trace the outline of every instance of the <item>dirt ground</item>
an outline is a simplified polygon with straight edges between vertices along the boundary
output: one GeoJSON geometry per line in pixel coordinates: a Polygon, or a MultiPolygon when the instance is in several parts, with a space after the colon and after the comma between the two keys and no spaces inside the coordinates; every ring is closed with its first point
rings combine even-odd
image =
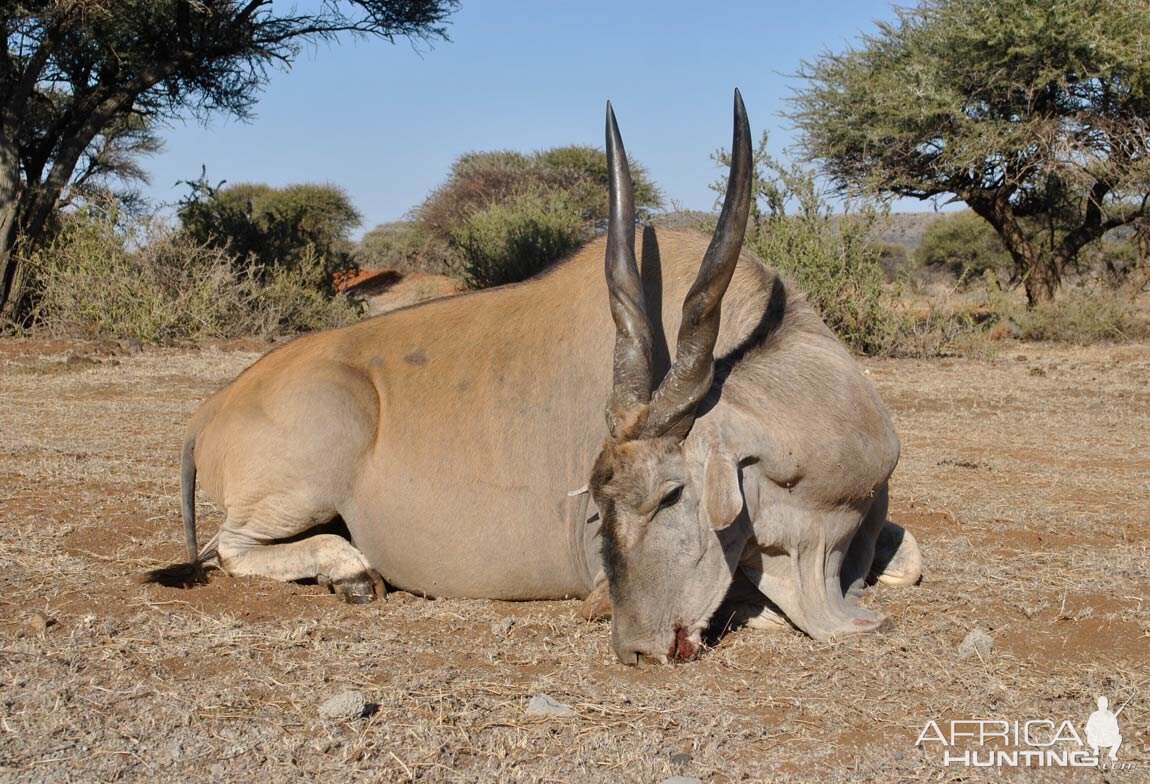
{"type": "MultiPolygon", "coordinates": [[[[872,588],[866,601],[887,611],[895,623],[883,634],[819,643],[792,631],[730,630],[696,663],[628,668],[613,661],[606,624],[575,619],[576,602],[505,603],[475,600],[428,600],[400,592],[365,607],[341,604],[322,587],[214,576],[209,586],[187,590],[140,583],[144,571],[181,559],[177,464],[183,423],[198,402],[253,361],[264,347],[250,344],[164,349],[0,340],[0,782],[345,780],[656,782],[677,774],[707,781],[1000,781],[998,772],[943,766],[940,743],[915,744],[925,723],[980,719],[1072,721],[1080,730],[1102,694],[1121,705],[1122,769],[1028,769],[1004,773],[1012,781],[1150,782],[1150,345],[1068,348],[1005,343],[991,360],[864,362],[895,416],[904,449],[893,487],[892,518],[915,532],[927,561],[926,579],[916,588],[872,588]],[[364,693],[369,705],[365,718],[330,721],[317,713],[324,700],[347,689],[364,693]],[[542,692],[574,709],[569,718],[528,718],[525,704],[542,692]],[[960,659],[958,645],[977,626],[993,637],[992,649],[960,659]]],[[[218,513],[203,504],[201,542],[219,525],[218,513]]]]}

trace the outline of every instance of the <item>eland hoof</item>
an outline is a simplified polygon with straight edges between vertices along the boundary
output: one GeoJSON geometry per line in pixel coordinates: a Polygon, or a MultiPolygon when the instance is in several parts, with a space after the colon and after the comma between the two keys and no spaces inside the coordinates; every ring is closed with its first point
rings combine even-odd
{"type": "Polygon", "coordinates": [[[923,561],[920,549],[914,536],[907,530],[888,520],[881,530],[876,542],[875,553],[870,576],[872,581],[891,586],[913,585],[921,581],[923,561]]]}
{"type": "Polygon", "coordinates": [[[317,580],[320,584],[328,586],[331,591],[350,604],[366,604],[386,595],[386,587],[380,574],[373,569],[351,577],[333,581],[321,575],[317,580]]]}

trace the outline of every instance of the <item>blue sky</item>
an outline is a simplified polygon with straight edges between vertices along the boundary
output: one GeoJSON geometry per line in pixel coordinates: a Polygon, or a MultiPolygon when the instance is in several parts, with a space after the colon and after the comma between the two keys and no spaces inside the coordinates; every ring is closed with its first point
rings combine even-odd
{"type": "MultiPolygon", "coordinates": [[[[644,164],[671,202],[688,209],[711,209],[714,197],[707,186],[721,174],[709,157],[717,147],[730,145],[732,89],[742,89],[754,135],[768,129],[774,153],[783,152],[794,138],[783,116],[799,63],[827,49],[840,50],[894,14],[887,0],[692,3],[688,2],[535,2],[500,0],[486,3],[465,1],[449,25],[451,40],[417,52],[407,41],[351,40],[305,49],[290,72],[275,72],[248,123],[217,116],[205,126],[193,121],[164,129],[165,151],[145,162],[153,180],[146,193],[157,202],[174,202],[187,191],[175,181],[196,178],[203,163],[212,182],[333,182],[345,188],[364,217],[364,229],[402,216],[442,182],[453,160],[466,151],[500,149],[529,151],[568,143],[602,145],[604,101],[612,99],[629,154],[644,164]]],[[[929,203],[903,202],[899,210],[930,209],[929,203]]]]}

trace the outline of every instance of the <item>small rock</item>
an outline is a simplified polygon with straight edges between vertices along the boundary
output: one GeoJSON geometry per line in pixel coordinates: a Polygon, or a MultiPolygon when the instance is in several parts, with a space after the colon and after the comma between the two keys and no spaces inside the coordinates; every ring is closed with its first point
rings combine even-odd
{"type": "Polygon", "coordinates": [[[325,754],[337,747],[339,742],[329,738],[318,738],[312,742],[312,748],[318,753],[325,754]]]}
{"type": "Polygon", "coordinates": [[[318,711],[321,718],[333,720],[348,720],[361,718],[365,715],[367,707],[366,697],[360,692],[354,691],[348,691],[333,696],[321,704],[318,711]]]}
{"type": "Polygon", "coordinates": [[[178,761],[186,754],[186,750],[183,744],[177,739],[173,738],[165,743],[158,746],[155,752],[156,756],[162,761],[168,764],[172,764],[178,761]]]}
{"type": "Polygon", "coordinates": [[[976,656],[982,659],[989,657],[994,643],[992,636],[982,628],[975,628],[968,633],[958,648],[958,659],[965,659],[976,656]]]}
{"type": "Polygon", "coordinates": [[[515,622],[514,617],[504,617],[501,621],[491,624],[491,629],[492,633],[498,640],[503,641],[508,635],[515,622]]]}
{"type": "Polygon", "coordinates": [[[120,350],[128,354],[134,355],[142,352],[143,348],[141,341],[134,339],[118,340],[117,342],[120,350]]]}
{"type": "Polygon", "coordinates": [[[525,712],[527,716],[561,718],[575,717],[576,713],[573,709],[545,694],[541,693],[531,698],[525,712]]]}
{"type": "Polygon", "coordinates": [[[66,362],[67,366],[75,368],[83,368],[94,367],[101,363],[85,355],[72,354],[67,357],[66,362]]]}
{"type": "Polygon", "coordinates": [[[55,625],[56,621],[43,612],[39,611],[34,611],[29,616],[27,622],[33,633],[43,636],[48,629],[55,625]]]}
{"type": "Polygon", "coordinates": [[[1019,339],[1022,335],[1022,330],[1017,324],[1008,319],[1004,319],[997,324],[989,331],[988,336],[990,340],[1001,340],[1009,338],[1014,339],[1019,339]]]}
{"type": "Polygon", "coordinates": [[[660,782],[660,784],[702,784],[701,780],[695,777],[685,776],[680,776],[676,775],[665,779],[660,782]]]}
{"type": "Polygon", "coordinates": [[[690,763],[693,758],[691,754],[686,752],[675,752],[670,757],[670,762],[675,765],[684,765],[690,763]]]}

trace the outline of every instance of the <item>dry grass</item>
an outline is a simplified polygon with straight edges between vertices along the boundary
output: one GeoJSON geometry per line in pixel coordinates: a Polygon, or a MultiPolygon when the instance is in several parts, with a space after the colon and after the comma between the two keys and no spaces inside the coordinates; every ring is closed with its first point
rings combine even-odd
{"type": "MultiPolygon", "coordinates": [[[[1006,343],[992,360],[868,360],[867,367],[894,412],[904,444],[892,516],[916,532],[928,561],[928,577],[917,589],[875,588],[868,600],[892,613],[896,626],[887,634],[820,644],[795,633],[731,631],[698,662],[675,667],[630,669],[612,662],[606,626],[575,620],[573,602],[427,601],[401,592],[366,608],[342,605],[318,587],[214,576],[210,585],[186,591],[138,583],[140,573],[180,557],[176,464],[182,424],[197,402],[256,358],[249,349],[159,349],[109,357],[99,346],[2,341],[0,353],[0,781],[310,781],[328,777],[388,781],[658,781],[677,772],[707,781],[969,781],[1001,777],[941,766],[939,750],[915,748],[916,735],[926,720],[988,717],[1086,720],[1096,694],[1134,698],[1123,714],[1123,759],[1149,765],[1150,539],[1150,345],[1081,349],[1006,343]],[[350,723],[320,720],[317,705],[344,688],[362,690],[376,707],[371,717],[350,723]],[[526,701],[542,691],[575,708],[573,720],[525,718],[526,701]],[[957,644],[974,625],[989,629],[996,643],[990,658],[957,659],[957,644]],[[509,616],[516,621],[502,642],[490,626],[509,616]]],[[[1025,781],[1140,781],[1143,771],[1023,771],[1025,781]]],[[[209,508],[204,515],[203,537],[218,521],[209,508]]]]}

